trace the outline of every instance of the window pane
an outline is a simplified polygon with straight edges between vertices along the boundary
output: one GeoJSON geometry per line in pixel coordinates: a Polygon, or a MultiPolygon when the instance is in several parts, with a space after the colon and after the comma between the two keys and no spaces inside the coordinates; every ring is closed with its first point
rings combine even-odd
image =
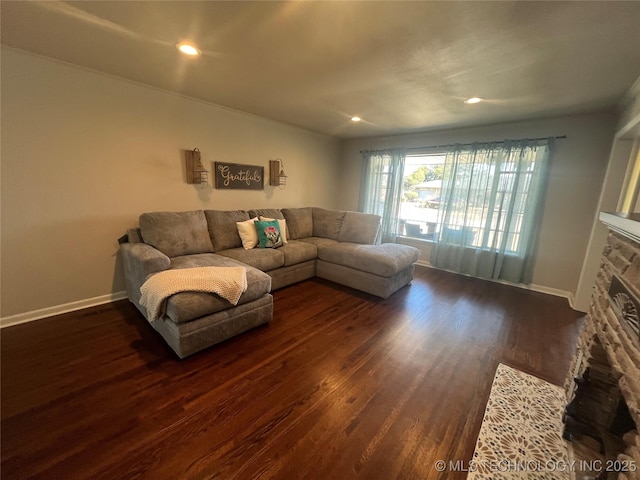
{"type": "Polygon", "coordinates": [[[441,152],[406,156],[405,164],[402,199],[398,234],[416,238],[431,239],[440,234],[459,238],[467,245],[479,248],[505,248],[507,252],[517,253],[520,246],[521,232],[525,222],[530,188],[539,148],[534,147],[524,150],[478,149],[458,152],[455,164],[445,165],[446,155],[441,152]],[[442,190],[445,182],[452,187],[448,201],[449,205],[443,225],[438,225],[442,196],[442,190]]]}
{"type": "Polygon", "coordinates": [[[434,154],[412,155],[406,156],[403,183],[403,190],[398,234],[416,238],[433,239],[436,232],[444,168],[445,155],[441,153],[434,154]]]}

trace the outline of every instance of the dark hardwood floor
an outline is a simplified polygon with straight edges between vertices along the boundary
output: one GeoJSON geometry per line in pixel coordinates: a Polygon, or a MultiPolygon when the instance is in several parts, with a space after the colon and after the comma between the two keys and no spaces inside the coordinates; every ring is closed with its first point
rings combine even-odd
{"type": "Polygon", "coordinates": [[[180,362],[129,302],[123,301],[1,330],[1,474],[3,479],[43,478],[50,479],[310,479],[465,479],[465,472],[435,471],[435,460],[470,461],[497,364],[501,362],[558,384],[565,378],[581,318],[563,299],[418,266],[413,284],[385,300],[319,280],[308,281],[274,292],[275,312],[272,324],[254,330],[180,362]]]}

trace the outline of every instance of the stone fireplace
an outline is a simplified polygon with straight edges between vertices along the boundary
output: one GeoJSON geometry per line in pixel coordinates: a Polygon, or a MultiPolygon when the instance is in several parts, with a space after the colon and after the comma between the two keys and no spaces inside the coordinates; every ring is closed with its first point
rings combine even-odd
{"type": "Polygon", "coordinates": [[[610,229],[593,293],[592,300],[569,373],[564,385],[568,404],[565,414],[565,438],[572,440],[576,446],[585,438],[591,439],[591,454],[587,452],[580,460],[589,461],[587,457],[601,455],[599,459],[609,468],[599,470],[592,478],[640,479],[640,438],[636,427],[640,424],[640,338],[638,330],[638,316],[640,309],[640,223],[629,218],[602,213],[601,218],[610,229]],[[621,466],[616,473],[602,470],[614,470],[621,466]]]}

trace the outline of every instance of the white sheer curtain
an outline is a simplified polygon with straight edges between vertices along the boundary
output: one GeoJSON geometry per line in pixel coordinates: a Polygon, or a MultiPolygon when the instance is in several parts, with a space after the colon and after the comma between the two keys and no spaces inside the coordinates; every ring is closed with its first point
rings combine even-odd
{"type": "Polygon", "coordinates": [[[471,146],[456,146],[446,156],[438,224],[439,230],[432,253],[431,262],[434,266],[479,277],[505,280],[517,283],[530,283],[539,223],[546,182],[549,155],[553,139],[510,141],[495,144],[475,144],[471,146]]]}
{"type": "Polygon", "coordinates": [[[391,149],[389,150],[363,152],[364,158],[364,170],[362,192],[360,201],[361,210],[366,213],[376,214],[382,216],[381,235],[382,242],[395,242],[397,235],[402,194],[405,156],[405,149],[391,149]]]}

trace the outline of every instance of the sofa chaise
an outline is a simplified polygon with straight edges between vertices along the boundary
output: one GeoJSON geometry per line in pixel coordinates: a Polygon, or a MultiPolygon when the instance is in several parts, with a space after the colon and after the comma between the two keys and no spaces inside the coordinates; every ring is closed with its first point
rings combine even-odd
{"type": "Polygon", "coordinates": [[[180,358],[184,357],[269,321],[273,315],[272,291],[317,276],[385,299],[411,281],[419,251],[413,247],[390,243],[378,244],[380,217],[376,215],[307,207],[303,208],[223,211],[213,210],[181,212],[158,212],[141,214],[138,228],[127,231],[127,241],[120,245],[127,294],[129,299],[148,320],[147,311],[141,303],[141,287],[150,276],[166,270],[199,267],[242,267],[246,269],[247,288],[235,305],[212,293],[185,291],[174,294],[167,299],[163,316],[151,323],[180,358]],[[287,243],[278,248],[245,248],[238,230],[238,222],[245,222],[253,218],[263,218],[285,220],[287,243]]]}

